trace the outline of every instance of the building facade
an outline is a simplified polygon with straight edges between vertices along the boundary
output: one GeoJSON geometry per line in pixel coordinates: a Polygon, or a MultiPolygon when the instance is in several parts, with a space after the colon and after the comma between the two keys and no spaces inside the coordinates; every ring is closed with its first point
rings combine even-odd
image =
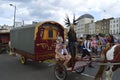
{"type": "Polygon", "coordinates": [[[102,30],[104,34],[109,34],[110,32],[110,20],[115,18],[109,18],[107,19],[103,19],[102,22],[102,30]]]}
{"type": "Polygon", "coordinates": [[[89,23],[89,34],[95,34],[95,22],[91,22],[93,23],[89,23]]]}
{"type": "Polygon", "coordinates": [[[120,34],[120,18],[115,18],[111,20],[110,21],[110,34],[120,34]]]}
{"type": "Polygon", "coordinates": [[[92,15],[88,14],[85,14],[81,16],[77,19],[78,22],[76,26],[75,25],[75,30],[78,38],[79,36],[80,38],[81,33],[82,35],[86,34],[86,31],[85,31],[87,27],[85,27],[86,24],[94,22],[94,17],[92,15]]]}
{"type": "Polygon", "coordinates": [[[96,21],[95,24],[95,34],[98,34],[103,32],[102,29],[102,21],[96,21]]]}
{"type": "Polygon", "coordinates": [[[109,34],[110,32],[110,20],[115,19],[113,18],[106,18],[108,19],[103,19],[95,22],[95,33],[98,34],[98,33],[109,34]]]}

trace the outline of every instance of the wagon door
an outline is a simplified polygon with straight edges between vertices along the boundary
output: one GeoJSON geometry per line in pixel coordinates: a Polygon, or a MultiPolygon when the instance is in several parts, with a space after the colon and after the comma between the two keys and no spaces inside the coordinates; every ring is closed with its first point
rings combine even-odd
{"type": "Polygon", "coordinates": [[[54,28],[48,27],[44,29],[44,31],[42,39],[44,41],[41,41],[44,46],[43,51],[45,50],[47,53],[50,52],[54,53],[56,40],[58,32],[58,30],[54,28]]]}

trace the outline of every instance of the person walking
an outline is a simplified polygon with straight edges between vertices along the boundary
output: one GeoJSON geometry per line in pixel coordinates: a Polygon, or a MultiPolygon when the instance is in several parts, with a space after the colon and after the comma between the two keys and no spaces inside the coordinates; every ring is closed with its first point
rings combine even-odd
{"type": "MultiPolygon", "coordinates": [[[[90,61],[92,60],[90,52],[91,53],[92,52],[91,47],[91,35],[87,34],[89,35],[86,35],[86,39],[83,43],[83,53],[81,57],[83,58],[87,56],[88,57],[90,61]]],[[[90,67],[94,67],[92,65],[92,63],[91,61],[88,66],[90,67]]]]}

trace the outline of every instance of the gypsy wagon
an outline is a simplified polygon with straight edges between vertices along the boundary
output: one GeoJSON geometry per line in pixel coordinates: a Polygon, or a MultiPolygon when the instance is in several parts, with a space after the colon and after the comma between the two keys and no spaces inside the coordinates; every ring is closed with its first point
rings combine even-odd
{"type": "Polygon", "coordinates": [[[54,21],[44,21],[46,22],[41,22],[36,24],[28,25],[22,27],[18,27],[11,30],[10,33],[11,49],[12,47],[13,52],[17,53],[21,55],[20,59],[22,64],[25,64],[28,59],[35,61],[42,61],[50,59],[53,59],[55,56],[55,51],[56,39],[58,35],[59,32],[59,35],[63,37],[64,40],[64,27],[60,24],[54,21]]]}

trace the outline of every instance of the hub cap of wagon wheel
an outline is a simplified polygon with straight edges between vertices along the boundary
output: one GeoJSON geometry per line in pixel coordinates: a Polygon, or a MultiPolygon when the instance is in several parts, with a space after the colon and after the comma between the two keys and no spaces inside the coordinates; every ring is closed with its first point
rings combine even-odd
{"type": "Polygon", "coordinates": [[[85,66],[84,66],[80,68],[75,70],[75,72],[79,74],[84,72],[85,68],[85,66]]]}
{"type": "Polygon", "coordinates": [[[25,64],[26,62],[26,58],[23,56],[22,55],[20,60],[22,64],[25,64]]]}
{"type": "Polygon", "coordinates": [[[57,79],[58,80],[65,80],[67,76],[67,72],[65,66],[62,64],[56,64],[55,67],[55,72],[54,70],[55,76],[57,79]]]}

